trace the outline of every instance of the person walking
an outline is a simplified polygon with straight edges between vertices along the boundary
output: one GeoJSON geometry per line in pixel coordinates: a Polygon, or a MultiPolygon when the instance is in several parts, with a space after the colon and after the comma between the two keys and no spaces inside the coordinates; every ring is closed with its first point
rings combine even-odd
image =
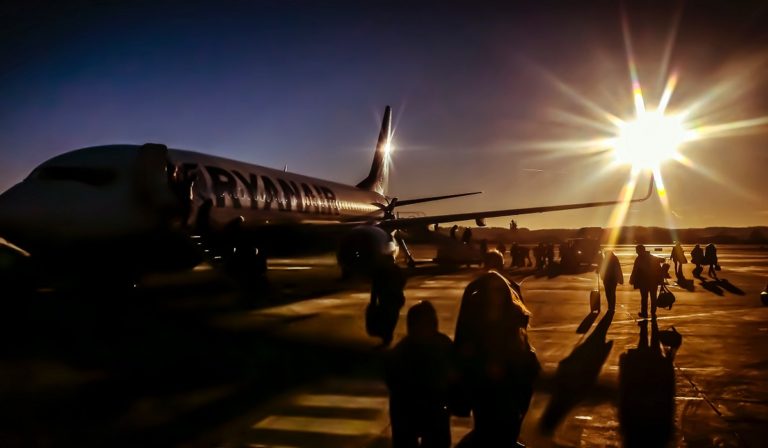
{"type": "Polygon", "coordinates": [[[450,418],[448,407],[450,392],[457,379],[453,346],[449,337],[439,331],[437,314],[433,305],[428,301],[422,301],[409,308],[407,316],[407,334],[385,357],[385,380],[390,394],[390,414],[393,448],[413,448],[417,447],[446,448],[451,447],[450,418]]]}
{"type": "Polygon", "coordinates": [[[456,447],[485,447],[516,446],[522,423],[529,406],[534,382],[540,372],[540,365],[533,349],[528,340],[527,329],[531,314],[518,294],[506,279],[495,271],[483,274],[467,286],[462,299],[455,332],[455,345],[461,380],[460,392],[454,400],[454,412],[459,415],[468,415],[471,410],[475,427],[456,447]]]}
{"type": "Polygon", "coordinates": [[[538,243],[533,249],[534,256],[536,264],[536,270],[543,270],[544,266],[543,267],[544,261],[544,248],[542,243],[538,243]]]}
{"type": "Polygon", "coordinates": [[[473,232],[472,232],[471,228],[467,227],[462,234],[462,239],[461,239],[463,244],[470,244],[472,241],[473,232]]]}
{"type": "Polygon", "coordinates": [[[698,277],[703,270],[701,265],[704,264],[704,252],[700,245],[696,244],[694,248],[692,249],[691,254],[691,260],[695,267],[693,271],[693,276],[698,277]]]}
{"type": "Polygon", "coordinates": [[[641,311],[637,314],[643,318],[648,318],[648,300],[650,296],[651,317],[656,319],[656,302],[659,286],[663,281],[661,266],[664,260],[654,256],[647,251],[643,245],[636,245],[637,258],[635,260],[630,278],[630,283],[635,289],[639,289],[641,297],[641,311]]]}
{"type": "Polygon", "coordinates": [[[510,248],[511,262],[510,268],[514,268],[519,267],[520,263],[520,252],[519,247],[517,243],[512,243],[510,248]]]}
{"type": "Polygon", "coordinates": [[[497,249],[502,255],[506,253],[507,249],[506,245],[502,242],[499,242],[496,247],[496,251],[497,249]]]}
{"type": "Polygon", "coordinates": [[[547,266],[552,267],[554,262],[554,244],[549,242],[546,246],[546,252],[545,250],[546,260],[547,266]]]}
{"type": "Polygon", "coordinates": [[[369,330],[369,334],[381,337],[383,345],[387,346],[391,343],[400,312],[405,302],[404,290],[406,282],[405,276],[392,257],[385,257],[373,270],[372,277],[370,303],[366,312],[366,325],[369,330]]]}
{"type": "Polygon", "coordinates": [[[618,284],[624,284],[622,268],[618,258],[613,251],[607,251],[600,266],[599,271],[603,281],[609,311],[615,311],[616,297],[616,289],[618,284]]]}
{"type": "Polygon", "coordinates": [[[718,262],[717,251],[716,247],[712,242],[706,246],[704,256],[705,264],[709,265],[708,271],[708,275],[712,278],[717,279],[717,271],[719,267],[718,262]]]}
{"type": "Polygon", "coordinates": [[[684,276],[683,271],[683,264],[687,264],[687,260],[685,256],[684,250],[679,242],[676,241],[671,253],[670,258],[673,261],[675,273],[677,278],[680,278],[684,276]]]}

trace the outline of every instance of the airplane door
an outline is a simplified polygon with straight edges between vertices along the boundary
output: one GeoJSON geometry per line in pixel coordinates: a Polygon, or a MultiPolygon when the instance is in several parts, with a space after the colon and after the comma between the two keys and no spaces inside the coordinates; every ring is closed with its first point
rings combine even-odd
{"type": "Polygon", "coordinates": [[[160,144],[150,144],[141,145],[138,151],[134,181],[134,187],[139,206],[151,212],[160,212],[160,218],[167,223],[171,220],[181,223],[185,222],[188,217],[191,204],[190,189],[191,185],[184,182],[175,167],[170,163],[167,146],[160,144]]]}

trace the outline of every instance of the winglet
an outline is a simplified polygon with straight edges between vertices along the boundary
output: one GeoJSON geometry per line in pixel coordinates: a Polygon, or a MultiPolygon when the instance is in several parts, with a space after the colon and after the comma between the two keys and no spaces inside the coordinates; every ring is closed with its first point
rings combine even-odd
{"type": "Polygon", "coordinates": [[[380,194],[384,194],[388,176],[387,157],[391,136],[391,106],[386,106],[372,165],[368,176],[357,185],[357,188],[374,191],[380,194]]]}
{"type": "Polygon", "coordinates": [[[649,187],[647,193],[644,197],[635,199],[633,199],[629,202],[641,202],[646,200],[650,198],[653,192],[655,184],[655,181],[653,175],[652,175],[650,179],[649,187]]]}

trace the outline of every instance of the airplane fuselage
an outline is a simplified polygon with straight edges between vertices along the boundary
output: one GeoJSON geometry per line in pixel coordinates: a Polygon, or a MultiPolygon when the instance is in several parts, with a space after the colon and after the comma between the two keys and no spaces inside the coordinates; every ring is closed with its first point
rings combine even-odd
{"type": "Polygon", "coordinates": [[[238,222],[237,237],[271,256],[303,254],[334,250],[349,227],[340,232],[347,222],[376,224],[383,216],[382,209],[373,204],[386,204],[387,198],[376,192],[311,177],[190,151],[129,145],[114,145],[80,149],[53,158],[40,165],[24,180],[0,196],[0,235],[59,269],[74,265],[81,269],[110,267],[140,271],[189,267],[201,261],[190,237],[206,229],[213,243],[242,244],[231,237],[231,223],[238,222]],[[179,179],[188,179],[187,192],[179,195],[179,179]]]}
{"type": "Polygon", "coordinates": [[[211,218],[218,224],[224,224],[238,217],[243,217],[243,224],[248,228],[290,223],[339,223],[369,219],[374,222],[383,218],[383,211],[374,204],[386,204],[387,199],[378,193],[334,182],[209,155],[181,150],[169,150],[170,162],[181,168],[182,177],[194,177],[193,195],[198,203],[208,200],[212,201],[211,218]]]}

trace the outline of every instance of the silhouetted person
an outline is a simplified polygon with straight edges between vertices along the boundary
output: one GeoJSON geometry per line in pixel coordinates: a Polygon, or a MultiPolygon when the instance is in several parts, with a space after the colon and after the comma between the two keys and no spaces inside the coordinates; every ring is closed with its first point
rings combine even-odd
{"type": "Polygon", "coordinates": [[[662,332],[658,330],[657,321],[651,321],[652,331],[649,345],[648,334],[648,320],[637,323],[640,327],[640,337],[637,349],[630,349],[619,357],[619,423],[625,446],[629,448],[662,447],[668,445],[674,431],[674,412],[675,383],[673,359],[683,339],[675,330],[662,332]],[[662,350],[662,345],[669,346],[669,350],[662,350]]]}
{"type": "Polygon", "coordinates": [[[167,167],[168,180],[168,184],[176,200],[175,207],[171,210],[172,218],[176,219],[181,227],[188,227],[191,214],[192,216],[193,202],[193,176],[184,176],[180,167],[169,163],[167,167]]]}
{"type": "Polygon", "coordinates": [[[453,225],[450,230],[449,232],[450,238],[456,240],[457,238],[456,234],[458,230],[458,225],[453,225]]]}
{"type": "Polygon", "coordinates": [[[219,239],[220,251],[225,254],[224,259],[228,272],[235,275],[240,279],[245,279],[259,272],[266,271],[266,257],[259,257],[259,251],[253,245],[248,238],[246,232],[243,228],[245,221],[241,215],[226,224],[220,234],[224,236],[219,239]]]}
{"type": "Polygon", "coordinates": [[[373,311],[366,316],[373,319],[371,327],[375,329],[374,333],[381,338],[385,346],[391,343],[399,315],[400,310],[405,302],[404,290],[406,279],[402,271],[391,257],[386,257],[373,269],[370,304],[369,306],[373,311]]]}
{"type": "Polygon", "coordinates": [[[618,284],[623,284],[623,274],[620,262],[618,258],[613,251],[607,251],[599,268],[602,278],[606,296],[609,311],[615,311],[616,295],[616,288],[618,284]]]}
{"type": "Polygon", "coordinates": [[[472,232],[471,228],[467,227],[464,231],[462,235],[462,243],[467,244],[471,243],[472,239],[472,232]]]}
{"type": "Polygon", "coordinates": [[[560,263],[563,269],[567,272],[573,270],[574,266],[574,255],[573,242],[570,241],[566,243],[560,245],[560,263]]]}
{"type": "Polygon", "coordinates": [[[546,262],[548,266],[552,266],[552,265],[554,261],[554,244],[549,242],[546,246],[546,250],[545,254],[546,258],[546,262]]]}
{"type": "Polygon", "coordinates": [[[486,239],[482,239],[480,242],[480,250],[482,254],[486,254],[488,251],[488,243],[486,239]]]}
{"type": "Polygon", "coordinates": [[[711,243],[706,246],[704,255],[705,263],[709,266],[708,271],[708,275],[712,278],[717,279],[717,274],[718,260],[716,246],[711,243]]]}
{"type": "Polygon", "coordinates": [[[672,250],[670,257],[674,264],[675,273],[677,278],[683,277],[683,265],[687,263],[687,260],[685,256],[684,250],[678,241],[676,242],[672,250]]]}
{"type": "Polygon", "coordinates": [[[531,250],[530,248],[521,246],[520,248],[521,254],[521,258],[523,258],[522,265],[523,267],[528,266],[532,267],[533,263],[530,254],[531,250]]]}
{"type": "Polygon", "coordinates": [[[533,249],[534,255],[536,262],[536,268],[540,270],[544,269],[545,252],[544,254],[545,249],[542,243],[538,243],[533,249]]]}
{"type": "Polygon", "coordinates": [[[691,254],[691,260],[695,267],[693,271],[693,275],[699,277],[703,269],[701,265],[704,264],[704,252],[700,245],[696,244],[694,248],[692,249],[691,254]]]}
{"type": "Polygon", "coordinates": [[[637,255],[630,278],[630,282],[634,287],[634,289],[639,289],[641,297],[641,311],[637,314],[643,318],[647,318],[648,300],[650,295],[651,307],[651,317],[656,318],[656,303],[658,287],[663,281],[661,266],[663,260],[650,254],[643,245],[636,245],[636,251],[637,255]]]}
{"type": "Polygon", "coordinates": [[[484,266],[487,272],[493,271],[499,274],[507,280],[510,285],[522,300],[521,286],[518,283],[504,274],[504,258],[502,253],[497,250],[489,250],[484,257],[484,266]]]}
{"type": "Polygon", "coordinates": [[[530,313],[509,282],[497,272],[489,272],[482,275],[468,285],[463,296],[458,317],[455,335],[455,345],[462,378],[460,399],[456,399],[455,412],[460,415],[466,415],[471,409],[474,421],[474,429],[457,446],[486,447],[515,446],[523,419],[529,407],[533,383],[541,368],[527,337],[527,329],[530,313]]]}
{"type": "Polygon", "coordinates": [[[510,250],[511,260],[512,258],[510,267],[512,268],[521,266],[520,265],[520,249],[517,243],[512,243],[510,250]]]}
{"type": "Polygon", "coordinates": [[[505,254],[506,250],[507,250],[506,246],[503,242],[499,242],[496,247],[496,251],[497,249],[502,255],[505,254]]]}
{"type": "Polygon", "coordinates": [[[392,448],[430,447],[437,448],[447,448],[451,446],[450,421],[448,410],[449,395],[456,378],[455,362],[452,341],[444,334],[439,332],[437,313],[429,301],[422,301],[411,307],[407,315],[407,334],[388,354],[386,361],[386,382],[390,395],[390,415],[392,431],[392,448]]]}
{"type": "Polygon", "coordinates": [[[484,255],[484,267],[488,270],[493,270],[499,272],[503,271],[504,265],[504,260],[503,255],[500,251],[496,250],[489,250],[484,255]]]}

